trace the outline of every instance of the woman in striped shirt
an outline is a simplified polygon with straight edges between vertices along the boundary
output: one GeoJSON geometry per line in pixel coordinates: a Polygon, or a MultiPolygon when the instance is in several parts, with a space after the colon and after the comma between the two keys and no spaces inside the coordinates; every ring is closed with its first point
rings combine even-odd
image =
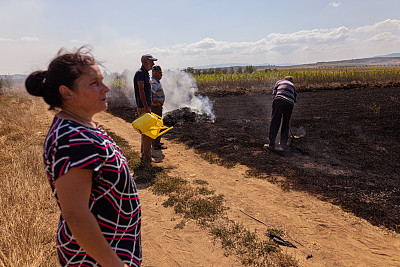
{"type": "Polygon", "coordinates": [[[59,111],[55,116],[45,141],[43,153],[45,169],[53,193],[61,212],[56,241],[58,255],[61,266],[139,266],[141,262],[141,209],[136,186],[128,167],[125,155],[107,133],[96,125],[92,119],[93,115],[107,109],[106,95],[110,90],[103,82],[103,77],[95,59],[81,48],[73,53],[60,52],[50,64],[47,71],[35,71],[25,81],[26,89],[30,94],[42,97],[52,110],[56,107],[59,111]]]}

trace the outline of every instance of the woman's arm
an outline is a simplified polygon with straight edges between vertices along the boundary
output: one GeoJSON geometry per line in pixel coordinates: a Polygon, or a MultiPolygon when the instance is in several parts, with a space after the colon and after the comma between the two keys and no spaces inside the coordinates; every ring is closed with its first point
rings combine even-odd
{"type": "Polygon", "coordinates": [[[89,209],[89,199],[91,190],[92,176],[92,170],[85,169],[71,168],[67,173],[56,180],[55,185],[57,194],[61,207],[62,215],[76,240],[83,249],[103,267],[107,267],[126,266],[114,251],[104,237],[98,224],[96,219],[89,209]]]}

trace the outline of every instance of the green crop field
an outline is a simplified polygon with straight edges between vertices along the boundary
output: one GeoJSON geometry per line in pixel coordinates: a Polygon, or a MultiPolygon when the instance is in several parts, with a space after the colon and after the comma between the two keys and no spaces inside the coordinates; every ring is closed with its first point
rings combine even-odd
{"type": "Polygon", "coordinates": [[[360,67],[358,68],[342,68],[288,69],[273,69],[257,70],[252,72],[232,73],[225,73],[219,72],[209,73],[209,71],[204,73],[194,72],[194,77],[196,80],[199,89],[216,88],[227,89],[237,87],[271,88],[276,81],[288,75],[293,76],[297,87],[301,90],[317,88],[327,88],[348,87],[352,85],[373,86],[383,86],[400,82],[400,67],[382,67],[370,68],[360,67]]]}

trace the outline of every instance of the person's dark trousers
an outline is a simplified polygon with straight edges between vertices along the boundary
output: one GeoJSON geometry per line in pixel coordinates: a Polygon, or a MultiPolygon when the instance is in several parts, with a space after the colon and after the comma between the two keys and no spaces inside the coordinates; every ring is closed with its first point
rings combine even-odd
{"type": "Polygon", "coordinates": [[[293,109],[293,104],[283,99],[278,98],[273,101],[272,110],[272,116],[270,125],[269,136],[270,145],[275,146],[275,142],[276,138],[278,132],[282,121],[280,143],[282,147],[286,147],[288,139],[289,133],[289,125],[291,116],[293,109]]]}
{"type": "MultiPolygon", "coordinates": [[[[163,107],[161,106],[154,106],[151,108],[152,112],[161,117],[162,117],[162,115],[163,107]]],[[[153,147],[156,148],[160,146],[161,136],[157,137],[157,138],[153,140],[153,147]]]]}

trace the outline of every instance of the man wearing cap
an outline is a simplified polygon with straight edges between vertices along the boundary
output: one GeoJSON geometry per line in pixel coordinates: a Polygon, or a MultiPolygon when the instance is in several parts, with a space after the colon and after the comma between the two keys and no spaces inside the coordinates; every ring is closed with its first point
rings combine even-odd
{"type": "Polygon", "coordinates": [[[287,150],[287,144],[289,133],[289,125],[292,112],[294,104],[297,100],[296,88],[293,83],[293,76],[286,76],[283,80],[279,80],[275,85],[272,94],[273,98],[272,115],[270,126],[269,135],[269,144],[264,145],[270,150],[275,150],[275,140],[280,126],[282,121],[281,133],[280,140],[281,147],[285,150],[287,150]]]}
{"type": "MultiPolygon", "coordinates": [[[[163,106],[165,99],[164,91],[162,85],[160,81],[162,77],[162,71],[160,66],[156,65],[155,64],[152,68],[151,88],[152,94],[152,109],[151,107],[152,112],[156,114],[161,117],[162,117],[163,106]]],[[[164,144],[160,142],[161,140],[161,136],[160,136],[153,140],[153,148],[157,150],[162,149],[166,149],[167,147],[163,145],[164,144]]]]}
{"type": "MultiPolygon", "coordinates": [[[[137,112],[139,116],[144,113],[150,113],[151,111],[152,104],[151,87],[149,73],[148,71],[151,70],[154,63],[157,59],[152,57],[150,54],[146,54],[141,57],[141,61],[142,65],[140,69],[135,73],[134,78],[134,86],[135,96],[137,107],[137,112]]],[[[149,163],[153,161],[151,155],[151,151],[152,139],[146,135],[142,134],[141,137],[141,158],[142,162],[149,163]]]]}

